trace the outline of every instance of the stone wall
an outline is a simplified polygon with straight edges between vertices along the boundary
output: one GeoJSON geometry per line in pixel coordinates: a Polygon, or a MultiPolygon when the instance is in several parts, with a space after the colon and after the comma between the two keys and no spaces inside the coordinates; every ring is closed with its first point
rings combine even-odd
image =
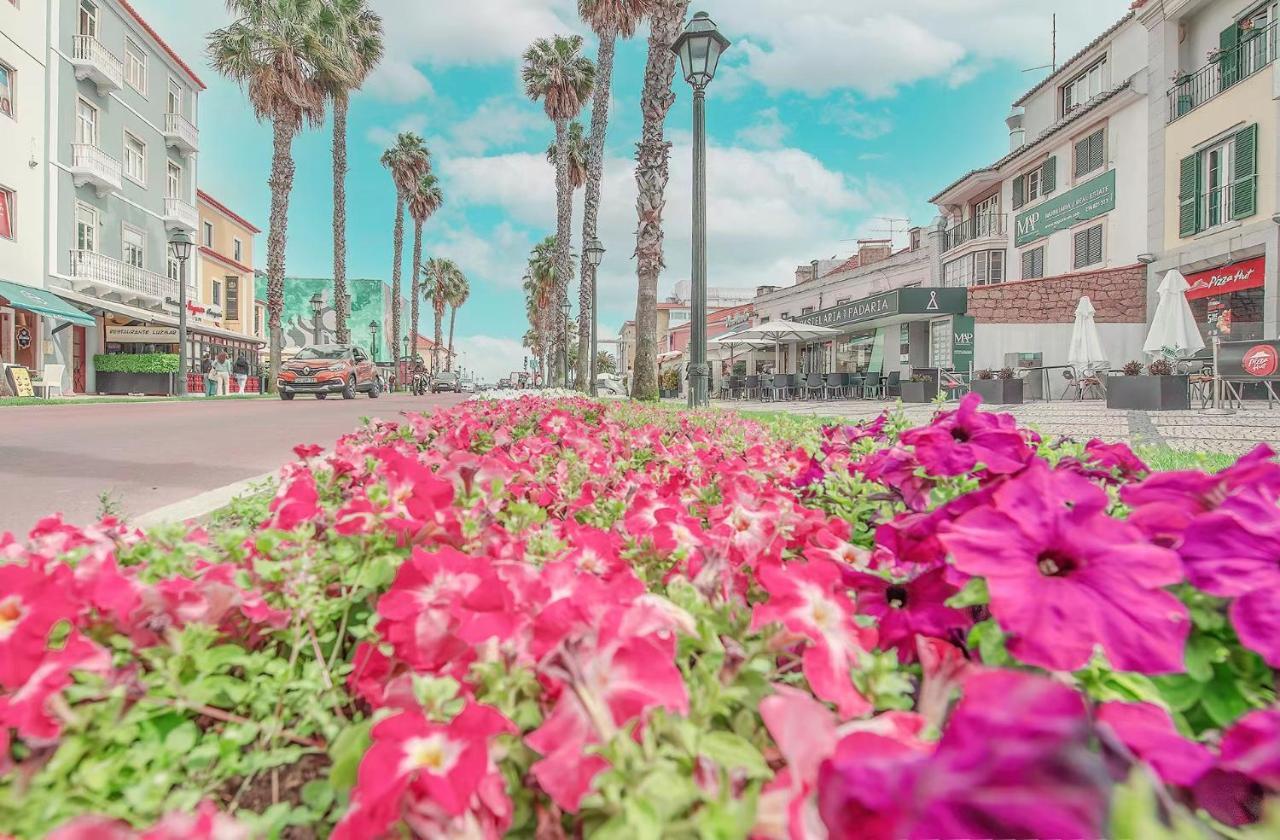
{"type": "Polygon", "coordinates": [[[1139,265],[1004,283],[999,285],[971,287],[968,291],[968,312],[979,323],[1027,324],[1031,323],[1060,324],[1073,323],[1079,299],[1085,295],[1089,296],[1097,312],[1096,323],[1145,324],[1147,319],[1147,267],[1139,265]]]}

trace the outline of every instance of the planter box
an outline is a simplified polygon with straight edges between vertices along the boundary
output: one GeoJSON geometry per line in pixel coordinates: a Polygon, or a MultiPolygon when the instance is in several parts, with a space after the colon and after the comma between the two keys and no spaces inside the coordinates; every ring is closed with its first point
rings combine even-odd
{"type": "Polygon", "coordinates": [[[130,394],[167,395],[172,394],[172,374],[143,374],[112,372],[97,372],[95,379],[97,393],[104,395],[126,395],[130,394]]]}
{"type": "Polygon", "coordinates": [[[672,399],[680,397],[678,389],[672,390],[660,389],[660,399],[672,399]]]}
{"type": "Polygon", "coordinates": [[[1022,404],[1024,400],[1024,381],[1020,379],[992,379],[988,380],[974,379],[971,384],[971,390],[982,398],[983,403],[990,405],[1007,405],[1022,404]]]}
{"type": "Polygon", "coordinates": [[[937,393],[936,383],[928,382],[902,382],[900,386],[901,390],[900,400],[905,403],[924,404],[932,402],[937,393]]]}
{"type": "Polygon", "coordinates": [[[1140,375],[1136,376],[1109,376],[1106,381],[1107,401],[1108,408],[1153,411],[1190,410],[1189,376],[1185,375],[1157,376],[1140,375]]]}

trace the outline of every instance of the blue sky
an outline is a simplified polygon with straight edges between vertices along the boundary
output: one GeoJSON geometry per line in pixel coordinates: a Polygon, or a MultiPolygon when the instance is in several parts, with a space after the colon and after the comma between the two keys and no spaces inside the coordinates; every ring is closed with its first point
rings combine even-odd
{"type": "MultiPolygon", "coordinates": [[[[710,284],[728,287],[791,283],[797,263],[850,254],[858,237],[878,234],[888,216],[926,225],[936,213],[926,199],[963,172],[1001,157],[1008,143],[1003,121],[1011,102],[1048,72],[1023,70],[1050,62],[1050,15],[1058,13],[1058,58],[1071,55],[1125,12],[1129,0],[716,0],[700,4],[734,42],[709,93],[710,284]]],[[[394,189],[378,158],[397,130],[412,129],[428,139],[445,192],[445,208],[427,225],[426,254],[455,258],[471,279],[473,298],[458,318],[459,343],[480,373],[494,376],[520,363],[519,338],[526,328],[520,282],[528,250],[555,225],[553,172],[543,156],[553,132],[540,107],[524,99],[518,80],[518,56],[533,37],[586,30],[575,16],[577,0],[372,0],[389,32],[387,59],[353,103],[350,131],[349,275],[390,279],[394,189]]],[[[210,89],[201,96],[200,186],[266,229],[271,141],[269,127],[257,123],[238,88],[215,75],[203,57],[204,35],[229,20],[221,0],[133,0],[133,4],[196,69],[210,89]]],[[[601,334],[612,334],[634,313],[634,150],[648,30],[620,47],[615,75],[602,212],[602,239],[608,251],[601,275],[601,334]]],[[[292,200],[287,268],[291,275],[332,276],[330,131],[308,131],[294,143],[298,174],[292,200]]],[[[689,272],[690,91],[677,79],[679,99],[667,127],[675,144],[668,204],[667,270],[659,292],[665,293],[689,272]]],[[[265,267],[265,235],[258,240],[258,267],[265,267]]]]}

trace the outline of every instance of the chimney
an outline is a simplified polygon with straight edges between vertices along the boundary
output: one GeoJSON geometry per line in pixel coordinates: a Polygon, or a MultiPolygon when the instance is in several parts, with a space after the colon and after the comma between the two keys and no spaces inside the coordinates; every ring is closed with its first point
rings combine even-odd
{"type": "Polygon", "coordinates": [[[1014,107],[1005,121],[1009,129],[1010,143],[1010,152],[1015,151],[1025,145],[1026,141],[1026,135],[1024,124],[1025,110],[1020,107],[1014,107]]]}
{"type": "Polygon", "coordinates": [[[795,274],[795,284],[798,285],[805,283],[813,279],[813,271],[810,265],[801,265],[796,267],[795,274]]]}
{"type": "Polygon", "coordinates": [[[756,292],[756,297],[760,297],[771,293],[777,291],[778,287],[771,285],[762,285],[757,287],[756,292]]]}
{"type": "Polygon", "coordinates": [[[864,267],[888,259],[892,254],[892,240],[865,240],[859,239],[858,244],[859,267],[864,267]]]}

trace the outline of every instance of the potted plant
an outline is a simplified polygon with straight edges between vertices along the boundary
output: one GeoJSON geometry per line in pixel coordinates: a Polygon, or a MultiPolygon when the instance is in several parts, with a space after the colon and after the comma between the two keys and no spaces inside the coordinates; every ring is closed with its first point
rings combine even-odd
{"type": "Polygon", "coordinates": [[[985,403],[995,405],[1011,405],[1024,403],[1024,380],[1015,377],[1013,369],[1005,368],[994,374],[990,371],[980,371],[971,385],[971,390],[979,395],[985,403]]]}
{"type": "Polygon", "coordinates": [[[904,403],[922,404],[931,402],[937,394],[937,383],[933,378],[926,375],[917,374],[912,376],[910,380],[901,382],[900,386],[901,390],[900,400],[904,403]]]}
{"type": "Polygon", "coordinates": [[[1136,371],[1130,374],[1131,366],[1141,367],[1140,363],[1132,362],[1124,366],[1123,375],[1107,377],[1106,385],[1107,403],[1108,408],[1155,411],[1190,410],[1189,375],[1175,374],[1169,360],[1159,359],[1147,366],[1147,376],[1139,375],[1136,371]]]}
{"type": "Polygon", "coordinates": [[[102,354],[93,356],[95,371],[95,389],[98,394],[119,395],[135,394],[158,395],[168,395],[173,393],[173,381],[179,370],[179,358],[177,354],[102,354]]]}
{"type": "Polygon", "coordinates": [[[662,372],[659,379],[660,393],[660,398],[675,398],[679,396],[679,374],[676,369],[670,368],[662,372]]]}
{"type": "Polygon", "coordinates": [[[1141,374],[1143,366],[1141,362],[1135,360],[1125,363],[1122,368],[1123,375],[1128,377],[1137,376],[1141,374]]]}

